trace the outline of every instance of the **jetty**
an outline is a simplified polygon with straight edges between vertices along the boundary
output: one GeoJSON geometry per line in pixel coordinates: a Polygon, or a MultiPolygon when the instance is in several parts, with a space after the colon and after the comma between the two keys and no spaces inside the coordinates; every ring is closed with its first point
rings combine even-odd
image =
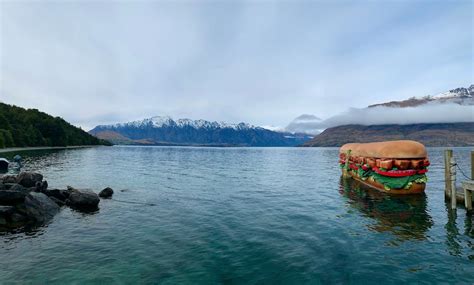
{"type": "Polygon", "coordinates": [[[467,176],[458,165],[453,155],[453,151],[451,149],[447,149],[444,153],[445,175],[445,200],[450,201],[451,209],[455,210],[458,204],[464,205],[468,213],[473,211],[473,206],[474,178],[474,151],[471,151],[471,167],[470,180],[467,176]],[[461,182],[461,187],[456,187],[457,172],[458,168],[465,180],[461,182]]]}

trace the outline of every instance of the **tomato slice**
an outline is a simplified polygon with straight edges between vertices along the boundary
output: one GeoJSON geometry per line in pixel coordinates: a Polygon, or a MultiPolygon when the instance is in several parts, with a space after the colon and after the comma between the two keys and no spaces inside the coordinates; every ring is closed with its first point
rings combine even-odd
{"type": "Polygon", "coordinates": [[[354,170],[358,170],[359,169],[356,165],[352,164],[350,164],[349,167],[354,170]]]}
{"type": "Polygon", "coordinates": [[[402,177],[411,176],[417,174],[417,171],[415,170],[397,170],[383,171],[376,167],[374,167],[373,170],[377,173],[384,176],[393,177],[402,177]]]}
{"type": "Polygon", "coordinates": [[[423,169],[421,170],[420,170],[416,173],[420,174],[424,174],[428,172],[428,169],[423,169]]]}

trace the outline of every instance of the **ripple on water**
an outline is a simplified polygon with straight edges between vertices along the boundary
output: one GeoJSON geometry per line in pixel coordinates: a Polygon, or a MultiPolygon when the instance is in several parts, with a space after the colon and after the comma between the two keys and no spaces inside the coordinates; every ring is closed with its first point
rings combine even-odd
{"type": "MultiPolygon", "coordinates": [[[[116,191],[112,200],[102,200],[99,211],[87,215],[64,208],[49,225],[29,232],[0,234],[0,283],[13,280],[23,283],[62,283],[65,279],[72,283],[184,283],[365,283],[472,283],[474,257],[472,217],[459,210],[457,215],[450,214],[444,202],[442,148],[429,148],[431,164],[426,196],[398,198],[363,189],[358,185],[341,179],[337,166],[338,150],[334,148],[241,148],[111,147],[105,148],[29,152],[24,154],[28,170],[41,170],[52,187],[63,188],[68,185],[99,190],[107,186],[128,191],[116,191]]],[[[455,149],[461,167],[468,168],[466,161],[460,159],[471,151],[466,148],[455,149]]]]}

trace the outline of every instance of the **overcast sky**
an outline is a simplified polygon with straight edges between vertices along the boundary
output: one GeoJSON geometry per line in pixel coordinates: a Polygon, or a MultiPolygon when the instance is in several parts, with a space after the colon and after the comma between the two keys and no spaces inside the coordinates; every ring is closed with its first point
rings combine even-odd
{"type": "Polygon", "coordinates": [[[474,1],[266,1],[252,2],[230,1],[68,1],[16,1],[0,0],[0,66],[0,101],[30,108],[34,107],[88,129],[96,125],[139,119],[156,115],[235,122],[243,121],[256,125],[284,126],[300,114],[311,114],[324,119],[353,107],[359,108],[376,103],[442,92],[457,87],[466,87],[473,83],[474,1]]]}

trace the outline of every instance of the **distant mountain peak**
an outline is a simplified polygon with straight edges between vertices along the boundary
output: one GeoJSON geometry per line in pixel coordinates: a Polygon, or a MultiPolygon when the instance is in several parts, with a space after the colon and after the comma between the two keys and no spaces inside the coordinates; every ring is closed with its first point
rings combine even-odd
{"type": "Polygon", "coordinates": [[[407,107],[414,107],[427,104],[442,104],[449,103],[461,105],[474,105],[474,83],[467,88],[462,87],[450,90],[446,92],[441,93],[434,95],[429,95],[421,97],[412,97],[408,99],[399,101],[392,101],[384,103],[373,104],[368,106],[369,108],[382,106],[385,107],[398,107],[402,108],[407,107]]]}
{"type": "Polygon", "coordinates": [[[178,119],[174,119],[168,116],[156,116],[146,119],[123,123],[108,125],[100,125],[91,130],[90,133],[100,138],[106,138],[118,144],[170,145],[192,145],[215,146],[288,146],[297,145],[312,138],[305,135],[296,135],[290,136],[286,133],[275,132],[264,128],[255,126],[245,123],[230,124],[225,122],[209,121],[200,119],[194,120],[186,118],[178,119]]]}
{"type": "Polygon", "coordinates": [[[120,123],[109,125],[101,125],[96,127],[109,129],[127,127],[144,128],[149,127],[156,128],[171,127],[180,128],[191,127],[197,129],[230,129],[239,130],[252,129],[256,129],[261,128],[243,122],[235,124],[227,123],[225,122],[209,121],[201,119],[195,120],[184,118],[174,120],[172,117],[168,116],[152,116],[154,117],[124,123],[120,123]]]}

